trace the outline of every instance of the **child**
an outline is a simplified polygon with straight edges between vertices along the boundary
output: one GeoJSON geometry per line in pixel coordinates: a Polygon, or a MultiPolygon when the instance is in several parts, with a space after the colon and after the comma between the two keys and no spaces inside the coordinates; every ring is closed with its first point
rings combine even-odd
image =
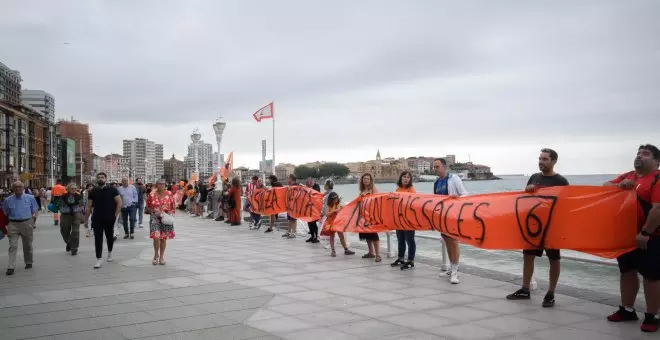
{"type": "MultiPolygon", "coordinates": [[[[329,236],[329,240],[331,249],[331,256],[336,258],[335,246],[335,232],[329,230],[331,224],[328,220],[329,218],[331,223],[331,221],[337,213],[342,207],[339,196],[336,192],[331,192],[328,197],[327,204],[327,217],[321,235],[325,236],[329,236]]],[[[337,232],[339,236],[340,242],[343,246],[345,255],[352,255],[356,253],[348,249],[343,232],[337,232]]]]}

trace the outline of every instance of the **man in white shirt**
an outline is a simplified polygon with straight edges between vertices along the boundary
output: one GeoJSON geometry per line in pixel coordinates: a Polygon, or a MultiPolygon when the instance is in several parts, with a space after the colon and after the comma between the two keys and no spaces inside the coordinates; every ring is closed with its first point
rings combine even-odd
{"type": "Polygon", "coordinates": [[[136,210],[139,198],[138,196],[138,192],[135,186],[129,184],[127,178],[122,178],[122,185],[117,188],[122,198],[122,206],[121,211],[123,226],[125,233],[124,239],[134,239],[134,232],[136,221],[136,210]],[[130,232],[129,229],[129,216],[130,218],[130,232]]]}

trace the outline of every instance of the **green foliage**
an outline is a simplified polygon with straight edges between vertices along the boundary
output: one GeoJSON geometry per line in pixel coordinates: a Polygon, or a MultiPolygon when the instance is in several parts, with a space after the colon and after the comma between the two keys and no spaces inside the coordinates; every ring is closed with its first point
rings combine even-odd
{"type": "Polygon", "coordinates": [[[319,176],[324,178],[331,177],[346,177],[350,172],[349,168],[342,164],[336,163],[324,163],[319,166],[319,170],[318,172],[319,176]]]}
{"type": "Polygon", "coordinates": [[[295,167],[294,171],[294,175],[299,179],[304,179],[308,177],[317,178],[318,178],[318,173],[317,169],[310,167],[302,165],[295,167]]]}

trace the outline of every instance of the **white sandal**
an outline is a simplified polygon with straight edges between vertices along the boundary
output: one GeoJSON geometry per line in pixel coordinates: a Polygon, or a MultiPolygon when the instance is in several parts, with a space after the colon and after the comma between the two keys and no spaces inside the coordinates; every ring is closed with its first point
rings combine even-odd
{"type": "Polygon", "coordinates": [[[157,257],[153,259],[152,264],[152,265],[156,266],[154,265],[158,265],[159,261],[159,260],[157,257]]]}

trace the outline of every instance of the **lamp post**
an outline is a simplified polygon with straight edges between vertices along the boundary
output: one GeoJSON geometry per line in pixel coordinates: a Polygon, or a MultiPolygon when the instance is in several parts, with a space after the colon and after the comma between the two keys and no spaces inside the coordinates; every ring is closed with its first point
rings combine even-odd
{"type": "MultiPolygon", "coordinates": [[[[226,122],[223,121],[222,117],[218,117],[213,125],[213,126],[216,138],[218,155],[217,156],[218,167],[223,166],[223,164],[221,164],[221,145],[223,134],[224,131],[226,126],[226,122]]],[[[217,168],[216,170],[213,171],[217,171],[217,168]]]]}

